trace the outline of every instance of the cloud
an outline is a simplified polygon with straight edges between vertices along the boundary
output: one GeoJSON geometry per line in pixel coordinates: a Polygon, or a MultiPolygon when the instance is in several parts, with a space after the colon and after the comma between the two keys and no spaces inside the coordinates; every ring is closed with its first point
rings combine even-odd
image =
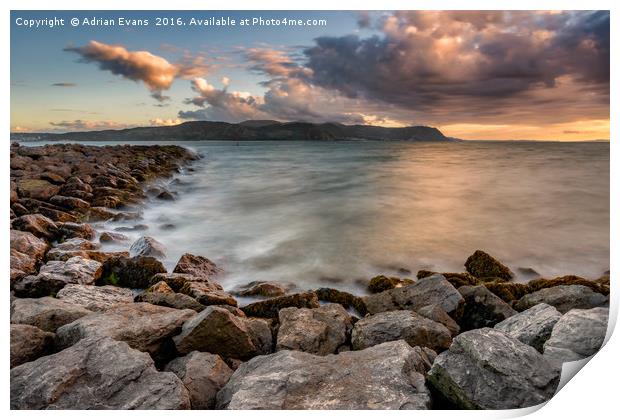
{"type": "Polygon", "coordinates": [[[106,130],[109,129],[119,129],[128,128],[129,125],[119,123],[111,121],[101,121],[85,120],[78,119],[74,120],[65,120],[57,122],[50,122],[49,124],[57,130],[74,131],[106,130]]]}
{"type": "Polygon", "coordinates": [[[80,47],[66,47],[65,51],[76,53],[80,56],[82,61],[88,63],[97,63],[101,69],[134,81],[143,82],[151,92],[151,96],[159,101],[169,100],[167,96],[163,95],[162,91],[169,89],[176,78],[189,78],[205,74],[210,68],[205,62],[205,57],[185,55],[179,63],[171,63],[164,58],[146,51],[130,51],[121,45],[111,45],[92,40],[87,45],[80,47]]]}
{"type": "Polygon", "coordinates": [[[178,118],[174,119],[166,119],[154,118],[156,119],[151,119],[149,122],[151,126],[172,126],[180,124],[184,121],[178,118]]]}
{"type": "Polygon", "coordinates": [[[51,86],[58,87],[73,87],[77,86],[77,84],[69,82],[57,82],[59,83],[55,83],[51,84],[51,86]]]}

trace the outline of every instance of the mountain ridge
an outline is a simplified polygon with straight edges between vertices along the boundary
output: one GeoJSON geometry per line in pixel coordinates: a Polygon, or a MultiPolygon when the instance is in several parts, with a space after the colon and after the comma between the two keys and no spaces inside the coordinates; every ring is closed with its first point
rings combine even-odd
{"type": "Polygon", "coordinates": [[[413,126],[396,128],[366,125],[347,125],[336,123],[282,122],[270,120],[248,120],[240,123],[231,123],[212,121],[190,121],[172,126],[139,127],[113,130],[105,130],[58,133],[11,133],[11,140],[51,140],[132,141],[155,141],[159,140],[178,141],[219,140],[228,141],[292,140],[307,141],[313,140],[328,141],[346,140],[423,141],[453,141],[454,139],[447,137],[436,128],[427,126],[413,126]]]}

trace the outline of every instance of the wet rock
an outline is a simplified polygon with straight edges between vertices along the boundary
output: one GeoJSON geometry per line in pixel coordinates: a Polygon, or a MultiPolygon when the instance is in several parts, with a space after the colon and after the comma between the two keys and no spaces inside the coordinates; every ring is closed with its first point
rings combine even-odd
{"type": "Polygon", "coordinates": [[[279,311],[279,327],[277,337],[276,350],[297,350],[322,355],[333,354],[342,345],[346,342],[353,326],[351,317],[341,305],[331,303],[314,309],[302,308],[284,308],[279,311]]]}
{"type": "Polygon", "coordinates": [[[238,409],[425,409],[430,407],[430,394],[424,383],[424,377],[428,364],[428,356],[419,348],[412,348],[402,340],[378,345],[361,351],[345,352],[336,355],[320,356],[297,351],[282,351],[265,356],[257,357],[240,366],[217,396],[217,408],[238,409]]]}
{"type": "Polygon", "coordinates": [[[499,297],[507,303],[511,303],[521,298],[526,294],[530,292],[528,284],[507,282],[502,280],[500,283],[496,281],[483,283],[486,288],[494,294],[499,297]]]}
{"type": "Polygon", "coordinates": [[[116,213],[116,212],[104,207],[91,207],[88,211],[88,217],[90,221],[105,221],[113,219],[116,213]]]}
{"type": "Polygon", "coordinates": [[[546,303],[554,307],[563,314],[572,309],[587,309],[596,307],[604,304],[607,300],[605,296],[599,293],[594,292],[589,287],[578,285],[567,285],[565,286],[556,286],[539,290],[524,296],[515,304],[515,308],[519,311],[523,311],[541,303],[546,303]]]}
{"type": "Polygon", "coordinates": [[[166,270],[162,263],[153,257],[143,256],[135,257],[116,257],[108,259],[103,265],[102,283],[125,287],[143,289],[148,288],[151,284],[151,280],[157,273],[166,273],[166,270]]]}
{"type": "Polygon", "coordinates": [[[91,225],[84,223],[77,223],[67,222],[65,223],[61,223],[58,230],[59,236],[64,239],[73,238],[81,238],[91,240],[95,238],[96,232],[91,225]]]}
{"type": "Polygon", "coordinates": [[[580,285],[588,287],[595,292],[607,295],[609,294],[609,284],[605,285],[594,281],[588,280],[578,276],[570,275],[559,277],[551,279],[539,279],[533,280],[528,283],[528,289],[530,293],[546,288],[562,285],[580,285]]]}
{"type": "Polygon", "coordinates": [[[26,324],[34,326],[44,331],[54,332],[61,326],[72,322],[84,316],[89,315],[91,311],[82,306],[67,302],[52,297],[32,298],[21,299],[14,299],[11,303],[11,314],[10,316],[12,324],[26,324]]]}
{"type": "Polygon", "coordinates": [[[10,248],[33,258],[37,261],[41,261],[49,248],[49,244],[30,233],[11,229],[10,234],[10,248]]]}
{"type": "Polygon", "coordinates": [[[165,293],[174,293],[174,291],[168,285],[165,281],[159,281],[147,289],[146,292],[165,293]]]}
{"type": "Polygon", "coordinates": [[[508,280],[512,279],[514,276],[510,269],[485,252],[478,249],[475,253],[470,256],[465,263],[465,267],[467,271],[474,276],[479,278],[492,277],[496,277],[508,280]]]}
{"type": "Polygon", "coordinates": [[[102,270],[102,266],[99,262],[79,257],[73,257],[66,261],[49,261],[39,269],[39,273],[35,276],[28,276],[18,281],[14,286],[14,290],[18,296],[29,297],[39,297],[53,295],[68,284],[83,284],[87,285],[92,284],[101,276],[102,270]]]}
{"type": "Polygon", "coordinates": [[[157,292],[147,291],[140,294],[135,297],[135,302],[146,302],[155,305],[178,309],[190,309],[199,312],[205,309],[206,306],[200,303],[195,299],[185,294],[180,293],[176,293],[172,291],[168,292],[157,292]]]}
{"type": "Polygon", "coordinates": [[[32,361],[52,352],[54,344],[54,334],[49,332],[44,331],[32,325],[18,324],[11,324],[10,329],[10,367],[13,368],[24,363],[32,361]]]}
{"type": "Polygon", "coordinates": [[[112,286],[100,286],[86,285],[68,284],[57,293],[57,298],[61,301],[70,304],[78,305],[91,311],[99,312],[103,312],[114,305],[124,303],[133,303],[133,295],[130,289],[112,286]]]}
{"type": "Polygon", "coordinates": [[[453,337],[460,333],[460,328],[456,321],[449,316],[439,305],[435,304],[436,305],[428,305],[421,308],[416,311],[420,315],[426,318],[430,319],[443,325],[448,329],[453,337]]]}
{"type": "Polygon", "coordinates": [[[269,318],[276,318],[280,310],[287,307],[306,308],[319,308],[318,296],[313,292],[304,292],[302,293],[295,294],[269,299],[252,303],[241,308],[246,315],[251,316],[269,318]]]}
{"type": "Polygon", "coordinates": [[[76,197],[70,197],[57,195],[50,198],[49,202],[57,206],[70,210],[74,210],[83,211],[90,208],[90,204],[86,201],[76,197]]]}
{"type": "Polygon", "coordinates": [[[515,310],[501,299],[492,293],[484,286],[464,286],[458,289],[465,301],[463,314],[456,319],[462,330],[464,331],[486,327],[492,327],[496,324],[516,314],[515,310]]]}
{"type": "Polygon", "coordinates": [[[186,274],[178,273],[167,273],[159,273],[155,275],[151,278],[151,286],[159,282],[164,282],[175,292],[180,292],[180,291],[186,283],[195,282],[199,282],[202,280],[194,276],[186,274]]]}
{"type": "Polygon", "coordinates": [[[102,243],[122,243],[127,241],[130,239],[127,236],[119,233],[109,232],[103,232],[100,236],[99,241],[102,243]]]}
{"type": "Polygon", "coordinates": [[[134,349],[150,353],[154,359],[159,360],[170,352],[171,348],[170,338],[179,332],[184,322],[195,315],[195,311],[189,310],[179,310],[143,303],[117,304],[104,312],[95,313],[81,318],[69,324],[64,325],[57,330],[57,343],[62,348],[72,346],[81,339],[94,336],[105,336],[128,343],[134,349]]]}
{"type": "Polygon", "coordinates": [[[407,279],[402,280],[396,277],[388,277],[383,275],[379,275],[371,279],[368,284],[368,290],[372,293],[378,293],[406,285],[413,284],[413,280],[407,279]]]}
{"type": "Polygon", "coordinates": [[[142,224],[137,224],[133,226],[124,226],[116,227],[114,230],[118,232],[126,232],[143,231],[148,229],[148,225],[142,224]]]}
{"type": "Polygon", "coordinates": [[[467,285],[477,285],[481,283],[481,280],[474,276],[468,273],[459,273],[449,272],[439,273],[427,270],[419,270],[417,273],[417,278],[420,279],[434,275],[439,274],[443,275],[449,283],[451,283],[454,287],[458,289],[460,287],[467,285]]]}
{"type": "Polygon", "coordinates": [[[124,251],[110,252],[95,250],[64,250],[56,248],[52,248],[46,255],[46,259],[49,261],[53,260],[62,261],[66,261],[74,257],[80,257],[86,259],[93,260],[103,264],[109,259],[119,257],[129,257],[129,252],[124,251]]]}
{"type": "Polygon", "coordinates": [[[430,384],[440,393],[459,408],[466,409],[509,409],[529,407],[540,404],[550,399],[554,394],[560,379],[560,370],[549,362],[532,347],[506,335],[498,330],[485,328],[465,332],[455,337],[449,350],[437,356],[427,378],[430,384]]]}
{"type": "Polygon", "coordinates": [[[373,314],[386,311],[405,309],[412,310],[417,310],[425,306],[433,304],[437,304],[447,313],[452,316],[461,312],[464,301],[459,292],[441,275],[435,275],[419,280],[414,284],[371,295],[364,298],[364,301],[369,313],[373,314]]]}
{"type": "Polygon", "coordinates": [[[101,246],[100,244],[81,238],[72,238],[56,245],[55,248],[61,250],[98,250],[101,246]]]}
{"type": "Polygon", "coordinates": [[[183,324],[182,332],[173,338],[178,352],[185,354],[194,351],[202,351],[217,354],[223,357],[245,360],[249,359],[257,355],[267,353],[271,348],[271,331],[266,321],[258,320],[251,320],[235,316],[225,309],[215,306],[210,306],[183,324]]]}
{"type": "Polygon", "coordinates": [[[237,306],[237,301],[229,294],[223,291],[222,287],[219,284],[206,282],[195,282],[191,281],[185,283],[180,290],[180,293],[190,296],[205,306],[225,304],[226,305],[237,306]]]}
{"type": "Polygon", "coordinates": [[[44,172],[39,175],[40,179],[44,180],[56,185],[60,185],[64,183],[65,182],[65,178],[58,174],[53,172],[44,172]]]}
{"type": "Polygon", "coordinates": [[[20,366],[11,370],[11,409],[187,409],[190,405],[188,392],[177,376],[170,372],[158,372],[148,354],[130,348],[127,344],[104,337],[93,337],[81,341],[75,345],[58,353],[20,366]]]}
{"type": "Polygon", "coordinates": [[[452,341],[450,331],[443,325],[409,310],[399,310],[380,313],[363,318],[356,323],[352,331],[351,342],[353,350],[361,350],[381,343],[400,340],[404,340],[410,345],[430,348],[436,351],[442,351],[448,348],[452,341]]]}
{"type": "Polygon", "coordinates": [[[173,201],[175,200],[175,196],[170,192],[165,190],[161,192],[156,196],[157,199],[165,201],[173,201]]]}
{"type": "Polygon", "coordinates": [[[243,297],[252,296],[273,297],[277,297],[285,295],[289,291],[294,288],[294,285],[289,283],[287,284],[271,282],[258,281],[254,281],[239,287],[232,291],[232,294],[243,297]]]}
{"type": "Polygon", "coordinates": [[[533,347],[541,353],[543,352],[543,345],[549,339],[552,329],[561,317],[561,313],[551,306],[544,303],[541,303],[496,324],[494,328],[513,338],[533,347]]]}
{"type": "Polygon", "coordinates": [[[337,303],[341,305],[346,309],[355,309],[360,316],[364,316],[367,312],[366,306],[363,299],[350,293],[331,288],[321,288],[314,291],[316,294],[319,301],[337,303]]]}
{"type": "Polygon", "coordinates": [[[176,358],[166,365],[165,371],[172,372],[179,377],[187,389],[189,393],[192,409],[199,410],[213,409],[215,405],[217,392],[227,383],[233,372],[220,356],[208,353],[194,351],[183,357],[176,358]]]}
{"type": "Polygon", "coordinates": [[[56,186],[47,181],[39,179],[19,179],[17,182],[17,190],[20,197],[32,198],[45,201],[58,193],[59,187],[56,186]]]}
{"type": "Polygon", "coordinates": [[[48,240],[53,240],[56,236],[58,232],[58,227],[52,220],[40,214],[28,214],[14,219],[11,224],[13,229],[29,232],[38,237],[48,240]]]}
{"type": "Polygon", "coordinates": [[[37,270],[37,261],[33,258],[14,249],[10,249],[10,280],[12,284],[30,274],[36,274],[37,270]]]}
{"type": "Polygon", "coordinates": [[[592,309],[573,309],[564,314],[554,326],[550,338],[544,343],[544,356],[554,363],[559,363],[573,361],[583,359],[594,354],[601,348],[606,334],[608,321],[608,308],[594,308],[592,309]]]}
{"type": "Polygon", "coordinates": [[[131,245],[130,250],[130,256],[141,256],[162,257],[162,258],[166,256],[166,251],[164,245],[159,242],[153,238],[149,236],[142,236],[131,245]]]}
{"type": "Polygon", "coordinates": [[[205,281],[211,280],[221,274],[222,270],[215,265],[216,264],[204,257],[187,253],[182,255],[172,273],[178,273],[189,274],[199,278],[205,281]]]}

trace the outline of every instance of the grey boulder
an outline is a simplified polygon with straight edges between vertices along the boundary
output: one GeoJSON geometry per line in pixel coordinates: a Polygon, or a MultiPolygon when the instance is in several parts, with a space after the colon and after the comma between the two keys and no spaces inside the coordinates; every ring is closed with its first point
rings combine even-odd
{"type": "Polygon", "coordinates": [[[158,258],[158,256],[162,258],[166,256],[166,250],[163,244],[162,244],[155,239],[149,236],[142,236],[131,245],[130,250],[130,256],[149,256],[158,258]]]}
{"type": "Polygon", "coordinates": [[[465,332],[455,337],[449,350],[437,356],[427,378],[430,384],[449,401],[462,409],[511,409],[528,407],[540,404],[550,399],[554,394],[560,379],[560,370],[532,347],[525,344],[497,330],[485,328],[465,332]]]}
{"type": "Polygon", "coordinates": [[[71,347],[60,352],[11,369],[10,376],[10,409],[186,409],[190,407],[188,391],[177,376],[170,372],[158,372],[148,354],[132,349],[125,343],[113,340],[107,337],[92,337],[83,340],[71,347]]]}
{"type": "Polygon", "coordinates": [[[352,350],[359,350],[374,346],[381,343],[400,340],[404,340],[410,345],[430,348],[436,351],[442,351],[448,348],[452,341],[450,332],[444,325],[422,316],[412,311],[402,310],[379,313],[363,318],[356,323],[351,334],[352,350]]]}
{"type": "Polygon", "coordinates": [[[82,306],[67,302],[51,297],[15,299],[11,302],[11,324],[26,324],[35,326],[45,331],[54,332],[60,327],[92,313],[92,312],[82,306]]]}
{"type": "Polygon", "coordinates": [[[513,338],[533,347],[541,353],[543,352],[543,345],[550,337],[553,327],[559,320],[562,314],[553,307],[544,303],[541,303],[496,324],[494,328],[513,338]]]}
{"type": "Polygon", "coordinates": [[[456,320],[460,326],[462,331],[464,331],[486,327],[492,327],[496,324],[518,313],[513,308],[486,288],[485,286],[480,285],[478,286],[461,286],[458,290],[465,300],[463,314],[459,317],[456,320]]]}
{"type": "Polygon", "coordinates": [[[18,324],[12,324],[10,327],[10,367],[12,368],[27,362],[29,362],[52,352],[54,347],[54,334],[49,332],[44,331],[32,325],[18,324]]]}
{"type": "Polygon", "coordinates": [[[575,309],[568,312],[562,316],[553,328],[551,335],[544,345],[544,356],[555,362],[565,362],[579,360],[590,356],[594,354],[601,348],[606,334],[608,321],[608,308],[594,308],[592,309],[575,309]]]}
{"type": "Polygon", "coordinates": [[[424,381],[424,375],[432,362],[427,352],[418,347],[413,348],[403,341],[382,344],[360,351],[348,351],[335,355],[319,356],[303,352],[285,350],[269,355],[256,357],[240,366],[217,396],[217,408],[238,409],[427,409],[430,404],[430,395],[424,381]]]}
{"type": "Polygon", "coordinates": [[[280,324],[277,336],[276,350],[296,350],[323,355],[335,353],[338,348],[345,343],[352,328],[351,316],[341,305],[330,303],[317,308],[295,308],[291,307],[281,309],[279,313],[279,320],[280,324]]]}
{"type": "Polygon", "coordinates": [[[542,289],[524,296],[515,304],[515,309],[522,311],[540,303],[546,303],[554,307],[563,314],[572,309],[588,309],[603,305],[608,302],[607,297],[602,294],[594,292],[591,288],[581,285],[561,285],[542,289]]]}
{"type": "Polygon", "coordinates": [[[102,312],[117,304],[133,302],[133,294],[130,289],[113,286],[102,286],[86,285],[68,284],[57,293],[57,298],[66,303],[80,305],[92,311],[102,312]]]}

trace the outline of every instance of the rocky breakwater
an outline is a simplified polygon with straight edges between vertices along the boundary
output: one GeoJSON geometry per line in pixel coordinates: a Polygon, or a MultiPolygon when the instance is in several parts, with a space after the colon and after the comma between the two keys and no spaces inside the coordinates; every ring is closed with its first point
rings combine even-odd
{"type": "Polygon", "coordinates": [[[11,408],[20,409],[413,409],[455,408],[498,409],[528,407],[551,399],[558,384],[561,362],[591,356],[602,344],[607,321],[608,277],[591,281],[573,276],[554,279],[536,279],[526,284],[512,283],[512,271],[489,255],[479,250],[467,260],[465,273],[418,272],[418,280],[370,279],[366,297],[334,289],[303,290],[293,283],[254,282],[227,293],[218,282],[223,270],[207,258],[185,253],[170,274],[158,259],[165,250],[155,238],[143,237],[124,253],[103,253],[97,241],[119,240],[117,231],[99,235],[90,223],[120,212],[136,212],[148,179],[170,175],[194,156],[180,148],[52,146],[34,150],[16,146],[12,148],[12,161],[11,302],[11,408]],[[236,296],[257,300],[240,308],[236,296]]]}

